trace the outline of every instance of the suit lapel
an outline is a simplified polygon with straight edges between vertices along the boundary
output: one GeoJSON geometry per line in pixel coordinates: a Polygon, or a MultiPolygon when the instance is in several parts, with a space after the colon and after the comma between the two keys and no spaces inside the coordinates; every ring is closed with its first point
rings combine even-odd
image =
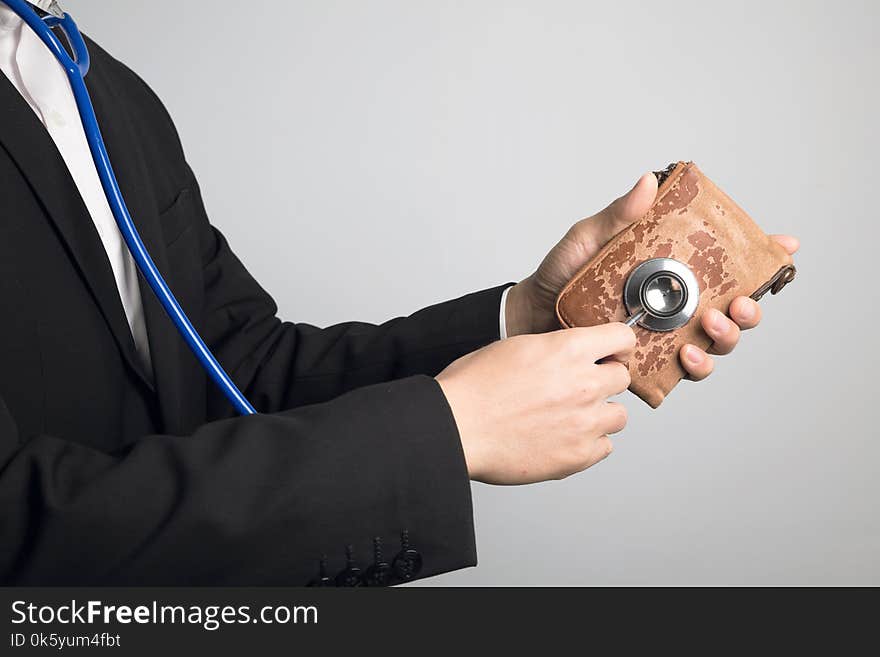
{"type": "MultiPolygon", "coordinates": [[[[118,345],[126,363],[149,389],[156,391],[166,432],[182,431],[181,341],[165,312],[140,274],[139,281],[153,365],[152,376],[143,369],[124,311],[106,253],[90,215],[66,166],[51,137],[25,101],[4,75],[0,74],[0,143],[16,163],[45,209],[88,286],[118,345]]],[[[114,97],[114,89],[94,66],[86,81],[118,181],[133,221],[160,272],[168,277],[168,262],[159,224],[155,198],[149,185],[149,171],[129,120],[122,110],[124,104],[114,97]]]]}
{"type": "MultiPolygon", "coordinates": [[[[86,79],[108,152],[127,206],[139,233],[158,269],[167,280],[171,278],[166,250],[159,222],[159,211],[150,181],[150,171],[129,116],[125,112],[125,101],[116,96],[116,90],[101,74],[101,70],[93,70],[86,79]]],[[[151,354],[155,384],[165,430],[172,433],[182,431],[181,355],[185,348],[175,328],[149,286],[139,272],[139,282],[151,354]]],[[[173,280],[168,280],[169,285],[173,287],[173,280]]]]}
{"type": "Polygon", "coordinates": [[[89,288],[117,343],[125,360],[147,386],[153,387],[150,378],[141,365],[106,253],[91,217],[63,160],[48,132],[25,101],[4,75],[0,74],[0,142],[20,169],[49,216],[89,288]]]}

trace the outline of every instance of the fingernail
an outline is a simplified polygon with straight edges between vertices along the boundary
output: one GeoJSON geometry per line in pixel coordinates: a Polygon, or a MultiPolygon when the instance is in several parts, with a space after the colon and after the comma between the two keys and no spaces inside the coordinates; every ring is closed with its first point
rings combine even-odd
{"type": "Polygon", "coordinates": [[[710,325],[714,332],[719,333],[723,333],[727,327],[727,320],[724,314],[714,308],[710,316],[710,325]]]}
{"type": "Polygon", "coordinates": [[[687,346],[685,349],[685,359],[690,363],[694,365],[699,365],[703,361],[703,357],[699,350],[692,346],[687,346]]]}

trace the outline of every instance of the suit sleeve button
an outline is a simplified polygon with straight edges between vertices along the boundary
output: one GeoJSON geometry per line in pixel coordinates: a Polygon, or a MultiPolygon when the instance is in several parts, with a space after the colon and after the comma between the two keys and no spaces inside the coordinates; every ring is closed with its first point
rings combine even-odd
{"type": "Polygon", "coordinates": [[[374,559],[373,563],[365,572],[363,578],[363,583],[365,586],[382,587],[389,585],[392,575],[392,567],[383,559],[381,537],[374,537],[374,559]]]}
{"type": "Polygon", "coordinates": [[[409,581],[416,577],[422,568],[422,557],[420,553],[409,545],[409,540],[408,531],[404,530],[401,536],[401,550],[393,560],[392,567],[395,576],[398,580],[405,581],[409,581]]]}
{"type": "Polygon", "coordinates": [[[309,582],[306,586],[313,587],[329,587],[334,585],[333,580],[327,575],[327,561],[326,556],[321,558],[319,568],[319,573],[317,577],[309,582]]]}
{"type": "Polygon", "coordinates": [[[353,557],[353,549],[351,545],[346,548],[346,568],[336,575],[335,581],[336,587],[356,587],[361,585],[361,569],[354,564],[353,557]]]}

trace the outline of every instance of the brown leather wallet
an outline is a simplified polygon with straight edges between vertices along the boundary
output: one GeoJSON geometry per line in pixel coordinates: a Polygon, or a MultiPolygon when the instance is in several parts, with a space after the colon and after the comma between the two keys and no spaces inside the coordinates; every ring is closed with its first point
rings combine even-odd
{"type": "MultiPolygon", "coordinates": [[[[646,215],[613,237],[594,258],[581,269],[559,294],[556,306],[558,317],[563,327],[591,326],[609,322],[636,320],[632,288],[640,274],[631,275],[642,263],[656,258],[673,259],[682,267],[684,277],[669,278],[680,301],[682,296],[679,285],[685,278],[699,286],[699,294],[691,295],[693,313],[683,326],[669,330],[653,330],[645,327],[642,321],[635,325],[637,343],[634,356],[628,365],[631,376],[630,390],[655,409],[686,374],[680,363],[679,350],[687,342],[707,350],[712,341],[700,326],[700,316],[713,307],[727,314],[732,299],[747,294],[758,301],[768,290],[775,294],[794,278],[796,271],[791,258],[783,248],[763,232],[738,205],[714,184],[691,162],[679,162],[656,174],[659,185],[656,201],[646,215]]],[[[666,294],[660,285],[654,294],[666,294]]]]}

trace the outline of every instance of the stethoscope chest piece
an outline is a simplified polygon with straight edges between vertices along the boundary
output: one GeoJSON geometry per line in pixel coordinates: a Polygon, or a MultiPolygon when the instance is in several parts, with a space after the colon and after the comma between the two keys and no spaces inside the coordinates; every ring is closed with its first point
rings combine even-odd
{"type": "Polygon", "coordinates": [[[626,323],[630,326],[637,324],[644,328],[655,331],[670,331],[685,325],[695,313],[699,303],[699,283],[690,268],[679,261],[669,258],[654,258],[641,263],[630,274],[625,284],[624,293],[624,302],[630,315],[626,323]]]}

